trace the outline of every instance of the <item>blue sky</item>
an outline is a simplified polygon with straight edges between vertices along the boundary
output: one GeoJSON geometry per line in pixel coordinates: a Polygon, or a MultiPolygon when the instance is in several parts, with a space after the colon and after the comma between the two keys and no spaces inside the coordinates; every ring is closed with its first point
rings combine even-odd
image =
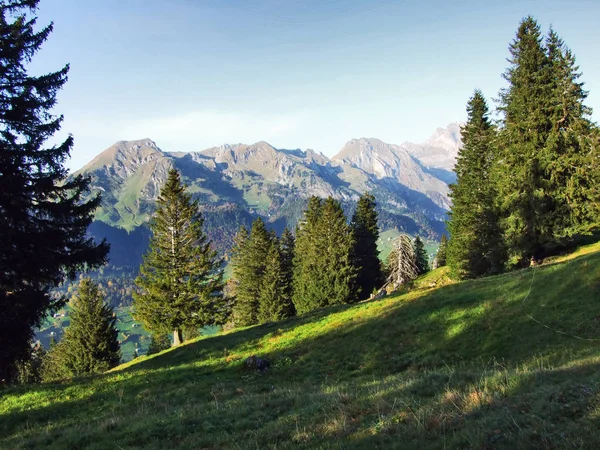
{"type": "Polygon", "coordinates": [[[508,47],[523,16],[533,14],[546,32],[551,24],[575,53],[589,92],[588,105],[600,112],[600,60],[597,48],[600,41],[600,1],[494,1],[306,0],[106,0],[97,3],[78,0],[40,0],[39,25],[54,21],[56,29],[32,63],[32,74],[55,70],[65,63],[71,63],[70,79],[61,93],[56,111],[66,116],[62,133],[72,133],[76,140],[69,167],[76,170],[118,140],[151,138],[165,151],[196,151],[226,143],[267,141],[279,148],[310,148],[332,156],[352,137],[376,137],[391,143],[423,141],[438,127],[466,119],[465,104],[475,88],[481,88],[491,103],[504,83],[501,76],[507,65],[508,47]]]}

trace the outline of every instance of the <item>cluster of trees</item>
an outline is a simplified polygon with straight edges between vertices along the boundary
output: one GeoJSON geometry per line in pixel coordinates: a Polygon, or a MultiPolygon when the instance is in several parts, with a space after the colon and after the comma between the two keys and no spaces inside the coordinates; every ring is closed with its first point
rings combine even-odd
{"type": "Polygon", "coordinates": [[[544,39],[536,21],[528,16],[521,23],[510,49],[510,65],[503,76],[509,85],[500,92],[498,112],[501,117],[497,125],[490,120],[488,107],[482,92],[477,89],[467,105],[468,120],[462,131],[463,146],[455,167],[457,182],[450,187],[453,204],[448,225],[451,236],[447,250],[447,262],[457,277],[470,278],[497,273],[512,267],[523,267],[552,253],[578,236],[598,229],[600,213],[600,132],[590,118],[591,110],[583,103],[587,97],[574,56],[555,31],[551,29],[544,39]]]}
{"type": "Polygon", "coordinates": [[[292,300],[292,264],[295,248],[295,239],[286,227],[280,240],[273,231],[268,231],[262,218],[257,218],[253,223],[250,232],[242,226],[236,235],[232,255],[233,276],[230,285],[236,299],[233,309],[233,314],[235,323],[242,326],[280,320],[295,315],[295,310],[292,300]]]}
{"type": "Polygon", "coordinates": [[[360,198],[350,224],[347,220],[340,202],[331,197],[324,199],[312,196],[297,228],[295,238],[287,228],[280,238],[267,229],[261,218],[254,220],[250,233],[243,226],[238,233],[232,256],[233,273],[231,281],[231,290],[234,298],[233,321],[236,325],[248,325],[278,320],[325,306],[352,302],[368,298],[371,293],[382,285],[384,278],[376,244],[379,234],[374,196],[367,193],[360,198]]]}

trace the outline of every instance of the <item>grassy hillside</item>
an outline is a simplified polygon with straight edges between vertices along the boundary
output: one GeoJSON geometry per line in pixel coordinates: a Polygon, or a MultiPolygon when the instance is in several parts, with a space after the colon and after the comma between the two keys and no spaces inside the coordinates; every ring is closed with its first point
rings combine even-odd
{"type": "Polygon", "coordinates": [[[448,282],[443,268],[428,275],[415,291],[357,305],[320,310],[289,321],[239,330],[198,340],[151,357],[143,357],[102,376],[31,388],[6,388],[0,395],[0,448],[81,448],[104,449],[222,448],[354,448],[485,449],[598,448],[600,412],[600,243],[547,265],[490,278],[430,288],[437,281],[448,282]],[[271,360],[272,367],[265,375],[243,369],[243,361],[252,354],[271,360]]]}

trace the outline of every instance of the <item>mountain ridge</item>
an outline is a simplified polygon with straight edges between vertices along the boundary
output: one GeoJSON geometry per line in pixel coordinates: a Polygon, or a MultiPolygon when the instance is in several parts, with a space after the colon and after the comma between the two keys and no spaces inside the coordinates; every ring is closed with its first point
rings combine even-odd
{"type": "MultiPolygon", "coordinates": [[[[263,140],[253,144],[225,144],[195,152],[167,152],[149,138],[131,141],[119,141],[99,154],[75,174],[91,175],[91,191],[102,193],[102,203],[96,214],[96,220],[131,231],[147,223],[154,209],[154,205],[170,169],[174,167],[180,171],[190,193],[198,200],[206,220],[209,237],[217,242],[217,246],[222,253],[226,252],[237,229],[242,225],[249,226],[255,217],[262,216],[268,224],[279,233],[286,226],[293,229],[302,215],[308,197],[312,195],[323,197],[332,196],[341,201],[347,214],[351,214],[358,196],[367,190],[373,193],[379,205],[381,230],[395,229],[436,239],[443,232],[445,216],[450,204],[447,181],[412,153],[425,145],[389,144],[375,138],[358,138],[348,141],[337,154],[330,158],[311,149],[278,149],[263,140]]],[[[438,141],[444,137],[449,143],[447,149],[430,147],[430,153],[448,159],[456,146],[456,137],[450,128],[446,136],[438,130],[438,141]]],[[[440,166],[448,167],[444,160],[440,166]]]]}

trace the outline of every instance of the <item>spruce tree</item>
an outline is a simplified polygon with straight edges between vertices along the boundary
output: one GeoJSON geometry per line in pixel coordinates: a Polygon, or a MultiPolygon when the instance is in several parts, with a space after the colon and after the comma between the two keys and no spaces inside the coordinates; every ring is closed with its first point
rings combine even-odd
{"type": "Polygon", "coordinates": [[[494,145],[495,131],[489,120],[487,103],[481,92],[476,90],[467,105],[468,120],[461,131],[463,146],[459,152],[455,168],[457,183],[450,185],[452,205],[449,215],[448,227],[451,237],[447,249],[447,262],[457,278],[473,278],[502,271],[505,258],[502,243],[502,231],[499,224],[499,214],[497,206],[497,193],[494,183],[493,171],[495,158],[495,149],[494,145]]]}
{"type": "Polygon", "coordinates": [[[442,235],[434,263],[435,268],[446,266],[447,256],[446,258],[448,242],[446,235],[442,233],[442,235]]]}
{"type": "Polygon", "coordinates": [[[265,259],[265,270],[260,281],[260,291],[258,299],[258,310],[257,319],[258,323],[274,322],[289,317],[290,313],[290,309],[289,298],[286,298],[286,282],[283,264],[283,260],[279,240],[275,238],[272,240],[265,259]]]}
{"type": "Polygon", "coordinates": [[[379,237],[378,219],[378,215],[375,209],[376,205],[374,196],[369,193],[364,193],[358,200],[356,209],[351,221],[351,225],[355,241],[353,251],[353,256],[354,264],[358,269],[356,284],[359,295],[359,299],[365,299],[369,297],[373,291],[380,287],[383,281],[382,267],[377,246],[377,241],[379,237]]]}
{"type": "Polygon", "coordinates": [[[183,329],[190,327],[198,328],[211,324],[223,324],[228,314],[228,306],[222,292],[223,288],[221,262],[202,229],[203,219],[198,209],[198,205],[186,191],[178,172],[174,169],[170,169],[166,183],[157,201],[157,208],[150,225],[152,233],[150,244],[136,281],[140,292],[134,293],[134,317],[143,323],[146,329],[154,333],[164,333],[173,332],[173,346],[179,345],[183,339],[183,329]]]}
{"type": "Polygon", "coordinates": [[[264,273],[267,267],[267,256],[274,239],[274,235],[268,231],[263,220],[259,217],[253,221],[252,228],[249,234],[242,228],[236,238],[236,246],[232,260],[235,291],[235,300],[233,312],[234,320],[237,325],[246,326],[259,323],[258,311],[264,273]]]}
{"type": "Polygon", "coordinates": [[[97,284],[88,278],[83,278],[79,284],[77,293],[71,301],[70,322],[60,342],[49,351],[57,355],[55,362],[60,365],[59,373],[69,376],[77,376],[90,373],[99,373],[104,372],[119,364],[121,355],[116,324],[116,316],[111,307],[106,304],[97,284]]]}
{"type": "Polygon", "coordinates": [[[357,297],[354,287],[356,282],[357,270],[352,259],[352,250],[354,246],[354,240],[352,231],[346,220],[343,210],[339,202],[331,197],[324,201],[313,196],[309,201],[304,220],[300,225],[296,234],[296,252],[294,262],[294,289],[293,300],[297,313],[304,313],[319,307],[355,301],[357,297]]]}
{"type": "Polygon", "coordinates": [[[52,23],[36,32],[36,19],[34,15],[39,0],[1,0],[0,6],[0,285],[0,380],[12,378],[16,361],[27,354],[34,329],[51,309],[64,305],[65,299],[53,300],[48,292],[67,278],[73,279],[77,272],[102,265],[108,252],[108,245],[104,242],[97,246],[85,233],[100,199],[97,195],[86,201],[90,179],[80,176],[68,178],[68,170],[63,166],[73,146],[73,139],[70,135],[61,143],[52,146],[46,143],[61,127],[63,117],[53,115],[57,93],[67,81],[68,65],[55,72],[40,76],[29,76],[27,66],[53,31],[52,23]]]}
{"type": "Polygon", "coordinates": [[[498,160],[498,192],[503,215],[503,225],[509,260],[512,265],[525,266],[533,259],[543,257],[545,246],[552,241],[553,204],[546,168],[553,157],[544,151],[553,126],[552,119],[552,70],[551,63],[542,44],[542,38],[539,26],[532,17],[527,17],[521,23],[510,49],[510,66],[503,75],[509,86],[500,92],[500,110],[503,115],[498,160]]]}
{"type": "Polygon", "coordinates": [[[545,173],[548,180],[548,191],[553,200],[553,208],[549,211],[553,236],[559,240],[580,233],[586,233],[598,224],[599,219],[593,207],[600,199],[597,195],[597,167],[593,167],[597,161],[595,152],[594,139],[595,125],[590,121],[592,110],[583,103],[589,93],[583,89],[583,83],[579,81],[581,74],[572,53],[555,31],[551,29],[546,39],[546,49],[552,73],[551,82],[552,91],[551,112],[552,127],[544,148],[545,164],[545,173]]]}
{"type": "Polygon", "coordinates": [[[429,267],[428,258],[423,242],[419,236],[416,236],[413,243],[415,258],[415,264],[417,268],[417,274],[421,275],[429,271],[429,267]]]}
{"type": "Polygon", "coordinates": [[[295,242],[295,238],[291,231],[286,227],[283,232],[280,242],[281,256],[281,268],[283,275],[284,288],[283,289],[283,301],[285,305],[287,305],[286,317],[291,317],[295,315],[295,309],[293,303],[293,280],[294,268],[295,242]]]}

